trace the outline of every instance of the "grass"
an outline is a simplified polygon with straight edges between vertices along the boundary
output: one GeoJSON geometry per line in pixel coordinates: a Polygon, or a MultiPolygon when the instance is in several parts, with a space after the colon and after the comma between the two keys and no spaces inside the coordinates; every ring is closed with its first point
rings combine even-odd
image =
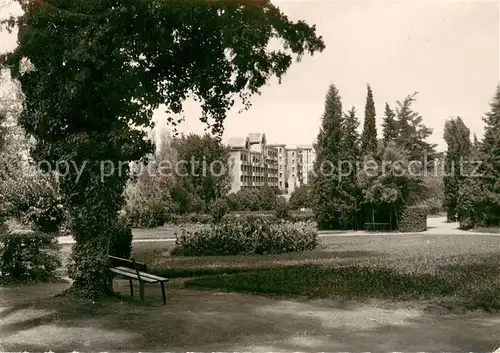
{"type": "Polygon", "coordinates": [[[382,237],[360,236],[323,238],[321,248],[314,251],[276,255],[262,255],[182,258],[168,256],[165,252],[152,255],[150,250],[136,249],[134,257],[145,259],[150,258],[151,270],[158,274],[172,278],[185,277],[184,287],[190,289],[240,292],[272,295],[349,300],[364,300],[375,299],[395,302],[406,301],[419,302],[430,308],[448,311],[481,310],[500,311],[500,258],[494,249],[500,249],[500,238],[483,235],[468,235],[390,235],[382,237]]]}
{"type": "Polygon", "coordinates": [[[390,301],[427,301],[428,307],[433,308],[437,306],[449,311],[481,309],[487,311],[500,311],[500,260],[493,258],[485,258],[475,263],[459,264],[460,259],[439,261],[418,268],[416,263],[409,261],[404,264],[405,269],[401,269],[399,264],[382,261],[370,264],[363,262],[351,265],[304,265],[267,269],[260,269],[246,272],[211,276],[193,279],[184,283],[186,288],[242,292],[287,296],[304,296],[310,298],[324,298],[350,300],[380,299],[390,301]]]}
{"type": "Polygon", "coordinates": [[[479,228],[474,228],[471,230],[472,232],[485,233],[489,233],[500,234],[500,228],[498,227],[477,227],[479,228]]]}

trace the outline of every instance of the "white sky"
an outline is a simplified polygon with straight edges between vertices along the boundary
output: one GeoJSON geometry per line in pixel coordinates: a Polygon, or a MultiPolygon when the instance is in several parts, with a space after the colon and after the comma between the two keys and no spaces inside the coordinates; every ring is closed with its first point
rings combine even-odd
{"type": "MultiPolygon", "coordinates": [[[[459,115],[471,130],[481,135],[483,128],[481,118],[489,108],[489,104],[499,81],[499,5],[498,1],[468,2],[436,1],[343,1],[283,1],[274,1],[284,13],[294,20],[302,19],[311,24],[316,24],[318,32],[325,39],[326,50],[312,57],[304,57],[300,63],[293,64],[279,85],[275,80],[262,90],[262,95],[253,97],[251,110],[238,114],[236,110],[230,112],[225,125],[225,138],[244,136],[251,132],[266,132],[268,142],[279,142],[291,145],[312,143],[317,136],[327,88],[332,82],[339,88],[345,110],[355,105],[362,123],[367,83],[371,84],[375,97],[378,125],[381,123],[385,101],[392,103],[415,91],[420,92],[414,107],[422,114],[426,124],[434,129],[432,140],[444,148],[442,133],[444,122],[447,118],[459,115]]],[[[200,110],[195,103],[188,101],[185,105],[186,120],[180,127],[180,131],[202,133],[205,126],[198,120],[200,110]]],[[[15,37],[2,32],[0,36],[0,52],[15,47],[15,37]]],[[[165,115],[159,111],[154,116],[159,125],[165,124],[165,115]]],[[[2,8],[0,0],[0,17],[4,17],[8,8],[2,8]]]]}

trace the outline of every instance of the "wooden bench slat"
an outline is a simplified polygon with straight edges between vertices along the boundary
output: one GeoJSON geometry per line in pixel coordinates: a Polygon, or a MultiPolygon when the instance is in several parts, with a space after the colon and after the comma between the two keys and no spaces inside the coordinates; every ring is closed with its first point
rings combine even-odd
{"type": "MultiPolygon", "coordinates": [[[[142,279],[144,277],[148,277],[157,281],[164,281],[162,282],[168,281],[168,279],[163,277],[157,276],[153,274],[147,273],[142,271],[138,271],[142,279]]],[[[121,267],[116,267],[117,269],[129,271],[133,271],[134,274],[135,272],[135,271],[125,267],[123,267],[119,266],[121,267]]]]}
{"type": "MultiPolygon", "coordinates": [[[[122,270],[117,268],[111,268],[110,270],[115,273],[128,277],[138,280],[139,280],[139,278],[135,272],[127,271],[122,270]]],[[[148,277],[144,277],[143,279],[142,275],[140,280],[145,282],[152,283],[157,283],[158,281],[154,279],[152,279],[148,277]]]]}
{"type": "MultiPolygon", "coordinates": [[[[164,282],[168,282],[168,278],[166,278],[147,273],[147,267],[145,263],[136,262],[134,259],[126,259],[108,255],[108,260],[109,270],[114,273],[122,276],[128,278],[130,287],[131,296],[133,296],[133,289],[132,280],[139,280],[140,298],[141,302],[144,303],[144,284],[147,283],[153,284],[154,283],[160,283],[163,303],[165,306],[166,302],[165,286],[164,282]]],[[[110,278],[112,286],[112,275],[110,278]]]]}

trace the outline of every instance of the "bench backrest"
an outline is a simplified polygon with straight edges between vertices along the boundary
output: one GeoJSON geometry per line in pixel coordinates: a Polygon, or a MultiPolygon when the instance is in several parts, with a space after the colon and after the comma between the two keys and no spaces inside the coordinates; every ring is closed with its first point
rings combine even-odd
{"type": "Polygon", "coordinates": [[[145,263],[137,262],[133,259],[126,259],[109,255],[108,256],[109,265],[113,267],[117,267],[120,266],[130,268],[139,271],[147,272],[147,267],[145,263]]]}

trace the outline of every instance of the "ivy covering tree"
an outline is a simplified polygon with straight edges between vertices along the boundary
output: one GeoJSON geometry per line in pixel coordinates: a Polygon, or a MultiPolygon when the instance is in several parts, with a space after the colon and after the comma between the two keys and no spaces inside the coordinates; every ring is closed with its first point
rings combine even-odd
{"type": "Polygon", "coordinates": [[[382,125],[383,127],[383,138],[384,146],[388,146],[391,141],[396,141],[398,137],[398,128],[394,111],[390,107],[388,103],[385,103],[385,109],[384,116],[382,125]]]}
{"type": "Polygon", "coordinates": [[[71,257],[70,276],[73,280],[71,292],[81,296],[94,297],[111,293],[107,273],[107,256],[114,247],[111,243],[123,202],[123,191],[129,177],[129,162],[139,160],[153,151],[153,144],[147,137],[144,129],[152,126],[152,114],[163,103],[168,114],[182,113],[182,103],[190,95],[200,102],[203,113],[200,119],[211,127],[213,133],[220,134],[227,111],[234,105],[234,96],[239,96],[248,107],[250,95],[258,92],[273,76],[281,78],[290,66],[294,57],[323,50],[324,44],[314,28],[301,21],[292,23],[271,1],[247,2],[136,0],[76,0],[72,1],[54,0],[20,1],[24,15],[8,21],[9,28],[18,26],[18,47],[3,60],[20,83],[25,96],[24,109],[18,121],[28,134],[37,140],[31,154],[36,161],[47,161],[54,170],[58,161],[70,161],[80,169],[72,168],[60,178],[60,186],[71,217],[71,229],[76,241],[71,257]],[[277,51],[267,46],[271,39],[279,39],[284,46],[277,51]]]}
{"type": "Polygon", "coordinates": [[[445,163],[445,174],[444,178],[445,192],[445,198],[444,203],[447,213],[448,220],[452,221],[456,221],[458,194],[459,190],[459,186],[465,176],[463,175],[464,171],[464,164],[472,151],[472,144],[470,138],[470,131],[460,117],[445,121],[444,132],[444,139],[448,146],[445,163]]]}
{"type": "Polygon", "coordinates": [[[365,108],[365,114],[363,132],[361,138],[361,149],[363,154],[369,154],[373,155],[376,154],[378,145],[377,141],[376,114],[373,93],[370,85],[367,85],[367,92],[365,108]]]}

